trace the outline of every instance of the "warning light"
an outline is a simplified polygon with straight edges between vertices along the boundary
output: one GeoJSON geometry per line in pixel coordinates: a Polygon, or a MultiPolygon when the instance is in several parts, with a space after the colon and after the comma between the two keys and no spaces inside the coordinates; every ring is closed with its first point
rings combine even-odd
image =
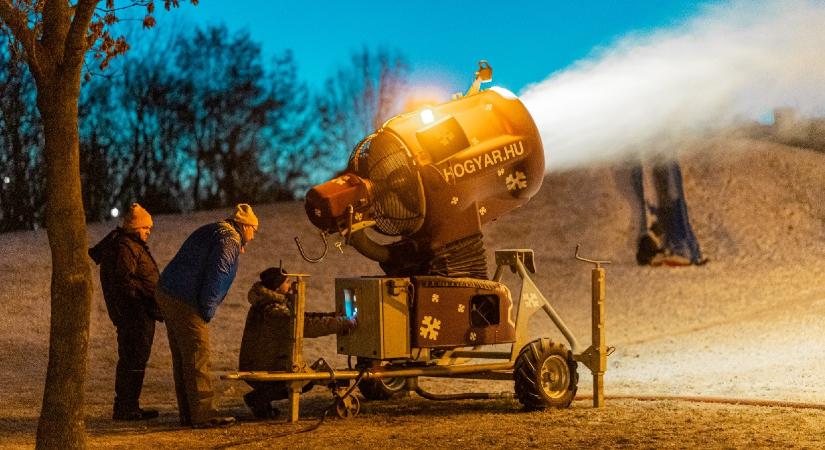
{"type": "Polygon", "coordinates": [[[432,110],[430,109],[425,109],[421,111],[420,116],[423,124],[429,124],[433,122],[434,120],[434,115],[432,110]]]}

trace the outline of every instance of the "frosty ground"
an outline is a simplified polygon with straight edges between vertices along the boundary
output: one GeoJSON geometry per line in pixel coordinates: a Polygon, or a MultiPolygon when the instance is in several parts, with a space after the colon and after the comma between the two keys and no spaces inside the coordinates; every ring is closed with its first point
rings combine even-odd
{"type": "MultiPolygon", "coordinates": [[[[633,212],[628,170],[618,165],[550,175],[537,196],[524,207],[484,229],[487,250],[530,247],[536,251],[537,284],[582,342],[590,338],[590,267],[573,259],[575,244],[581,243],[583,255],[613,260],[607,271],[607,338],[616,351],[610,358],[605,384],[608,395],[663,395],[716,396],[825,403],[825,333],[824,237],[825,154],[748,139],[718,138],[692,144],[683,155],[685,186],[693,227],[710,262],[702,267],[654,268],[636,266],[633,255],[637,226],[633,212]]],[[[825,447],[825,411],[656,401],[612,400],[603,411],[591,409],[588,401],[577,401],[567,410],[526,413],[510,400],[432,403],[415,397],[364,404],[360,417],[346,421],[329,419],[311,434],[279,436],[314,424],[330,397],[319,387],[303,401],[303,420],[297,425],[243,421],[230,429],[194,430],[178,428],[169,352],[164,326],[158,327],[141,404],[161,409],[160,419],[140,424],[115,423],[110,420],[116,345],[97,282],[93,303],[87,390],[89,443],[94,447],[237,447],[362,448],[369,446],[424,448],[540,446],[583,447],[825,447]]],[[[0,447],[28,447],[33,445],[48,355],[50,257],[45,230],[0,234],[0,282],[5,288],[0,294],[0,447]]],[[[234,371],[247,305],[245,294],[261,270],[282,260],[291,271],[310,272],[308,310],[332,310],[334,277],[379,274],[378,267],[348,248],[343,255],[334,250],[320,265],[301,261],[292,240],[297,235],[316,251],[316,236],[298,202],[257,206],[262,230],[243,256],[236,282],[211,325],[214,372],[234,371]]],[[[150,246],[161,268],[169,261],[188,233],[203,223],[222,218],[228,211],[210,211],[176,216],[157,215],[150,246]]],[[[512,383],[423,379],[422,384],[436,392],[512,391],[512,383]]],[[[248,389],[243,383],[218,382],[223,411],[245,417],[241,396],[248,389]]],[[[305,342],[306,359],[324,357],[344,367],[346,360],[334,354],[334,337],[305,342]]],[[[531,322],[531,335],[563,340],[545,316],[531,322]]],[[[99,240],[114,224],[90,224],[90,244],[99,240]]],[[[580,366],[580,394],[589,394],[590,371],[580,366]]],[[[518,293],[518,281],[512,276],[503,280],[518,293]]]]}

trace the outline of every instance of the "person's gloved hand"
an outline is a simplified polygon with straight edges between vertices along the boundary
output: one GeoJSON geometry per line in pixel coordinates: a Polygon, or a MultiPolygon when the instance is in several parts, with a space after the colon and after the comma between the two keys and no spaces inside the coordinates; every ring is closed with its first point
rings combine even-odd
{"type": "Polygon", "coordinates": [[[349,332],[357,327],[357,318],[353,317],[354,318],[349,318],[343,315],[339,316],[339,320],[341,324],[341,332],[349,332]]]}

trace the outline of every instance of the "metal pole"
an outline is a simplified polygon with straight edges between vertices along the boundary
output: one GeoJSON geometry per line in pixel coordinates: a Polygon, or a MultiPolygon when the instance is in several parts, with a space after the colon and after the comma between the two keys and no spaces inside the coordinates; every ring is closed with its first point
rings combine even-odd
{"type": "Polygon", "coordinates": [[[605,271],[601,266],[607,264],[611,261],[593,260],[579,256],[579,245],[576,245],[575,258],[581,261],[592,263],[596,267],[591,271],[592,301],[591,345],[582,355],[576,355],[577,360],[584,362],[591,371],[593,378],[593,406],[597,408],[604,406],[604,376],[607,366],[606,362],[607,352],[605,341],[605,271]]]}
{"type": "Polygon", "coordinates": [[[598,360],[596,366],[592,372],[593,378],[593,406],[598,408],[604,406],[604,374],[606,370],[605,316],[605,269],[598,267],[592,270],[592,344],[596,349],[596,353],[598,360]]]}
{"type": "MultiPolygon", "coordinates": [[[[290,358],[291,366],[291,371],[295,373],[304,371],[304,366],[302,356],[302,351],[304,331],[305,295],[305,282],[302,275],[297,277],[294,305],[293,330],[294,342],[292,346],[290,358]]],[[[293,423],[297,422],[299,418],[299,407],[300,395],[305,382],[301,381],[292,381],[287,383],[289,392],[289,413],[288,420],[293,423]]]]}

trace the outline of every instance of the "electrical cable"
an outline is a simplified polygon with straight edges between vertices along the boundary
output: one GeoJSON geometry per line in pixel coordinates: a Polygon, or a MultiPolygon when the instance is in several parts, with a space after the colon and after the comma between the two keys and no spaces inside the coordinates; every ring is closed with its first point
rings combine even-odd
{"type": "Polygon", "coordinates": [[[353,383],[342,396],[335,395],[332,403],[324,409],[318,421],[314,424],[299,430],[280,433],[260,438],[229,442],[214,448],[218,449],[226,449],[241,445],[263,442],[288,436],[312,432],[321,426],[330,412],[335,408],[339,400],[343,400],[350,395],[362,380],[367,368],[363,368],[353,383]]]}

